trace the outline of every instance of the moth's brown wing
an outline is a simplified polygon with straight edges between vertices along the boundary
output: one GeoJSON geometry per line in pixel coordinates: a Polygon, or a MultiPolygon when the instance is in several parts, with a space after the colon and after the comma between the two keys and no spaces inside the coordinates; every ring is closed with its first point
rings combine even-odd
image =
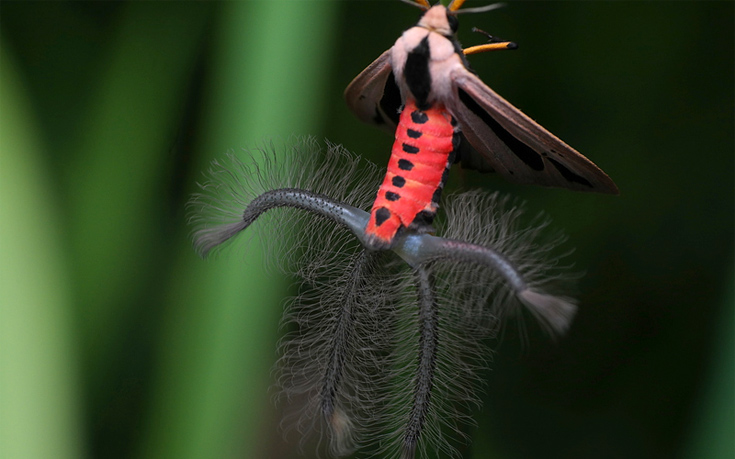
{"type": "Polygon", "coordinates": [[[470,72],[464,68],[454,70],[451,75],[452,83],[456,93],[454,98],[448,102],[448,108],[457,120],[464,136],[476,152],[466,148],[462,153],[466,156],[462,160],[464,165],[483,170],[482,160],[488,163],[489,167],[509,180],[517,183],[566,188],[571,190],[618,194],[618,188],[610,178],[592,162],[535,122],[501,97],[470,72]]]}
{"type": "Polygon", "coordinates": [[[345,99],[349,108],[363,122],[376,125],[393,134],[398,123],[399,111],[402,101],[399,89],[395,82],[390,61],[390,49],[382,54],[355,78],[347,87],[344,94],[345,99]]]}

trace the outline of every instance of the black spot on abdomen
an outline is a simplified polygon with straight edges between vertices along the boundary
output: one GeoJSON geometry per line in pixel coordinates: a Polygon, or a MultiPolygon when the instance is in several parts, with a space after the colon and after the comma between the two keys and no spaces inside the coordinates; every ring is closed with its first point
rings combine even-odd
{"type": "Polygon", "coordinates": [[[417,110],[411,113],[411,119],[413,123],[418,124],[424,124],[429,121],[427,120],[429,119],[427,114],[421,111],[417,110]]]}
{"type": "Polygon", "coordinates": [[[381,225],[387,220],[391,217],[391,211],[384,207],[380,207],[382,208],[377,209],[375,213],[376,226],[380,226],[381,225]]]}
{"type": "Polygon", "coordinates": [[[389,201],[395,202],[396,201],[400,199],[400,195],[396,193],[388,191],[385,194],[385,198],[389,201]]]}
{"type": "Polygon", "coordinates": [[[407,136],[410,138],[416,139],[420,138],[423,134],[422,132],[411,129],[407,129],[407,136]]]}
{"type": "Polygon", "coordinates": [[[412,154],[416,154],[420,152],[419,148],[414,146],[403,143],[402,145],[402,149],[405,153],[412,154]]]}
{"type": "Polygon", "coordinates": [[[413,169],[414,165],[412,162],[404,159],[399,159],[398,164],[399,169],[406,171],[409,171],[413,169]]]}

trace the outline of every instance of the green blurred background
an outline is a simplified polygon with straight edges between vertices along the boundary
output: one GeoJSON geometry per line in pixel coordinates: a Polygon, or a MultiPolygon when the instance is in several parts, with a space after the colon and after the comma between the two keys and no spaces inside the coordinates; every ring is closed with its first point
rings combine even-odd
{"type": "MultiPolygon", "coordinates": [[[[376,129],[359,124],[342,103],[343,87],[417,19],[417,10],[396,1],[270,1],[230,2],[1,2],[0,9],[0,436],[1,458],[147,457],[152,458],[291,458],[298,452],[281,440],[269,392],[283,298],[290,282],[265,272],[257,247],[202,262],[191,249],[184,205],[211,159],[271,139],[284,143],[294,134],[327,138],[384,165],[393,140],[376,129]]],[[[511,2],[501,11],[461,17],[460,38],[466,46],[484,41],[471,25],[520,44],[519,51],[472,56],[473,67],[494,89],[598,164],[619,184],[621,196],[609,197],[510,185],[495,177],[455,171],[451,187],[501,189],[525,199],[533,212],[544,211],[568,234],[576,266],[587,273],[580,283],[581,310],[568,336],[554,344],[532,330],[527,348],[507,335],[494,358],[472,445],[463,452],[467,458],[733,458],[735,430],[733,240],[734,180],[734,4],[730,2],[511,2]]]]}

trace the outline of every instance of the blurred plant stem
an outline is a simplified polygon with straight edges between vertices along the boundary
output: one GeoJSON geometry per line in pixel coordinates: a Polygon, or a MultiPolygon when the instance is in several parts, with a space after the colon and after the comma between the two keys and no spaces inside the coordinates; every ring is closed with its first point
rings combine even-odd
{"type": "MultiPolygon", "coordinates": [[[[173,270],[167,303],[167,316],[153,396],[153,404],[142,455],[148,457],[267,457],[268,440],[276,429],[268,418],[270,401],[268,396],[269,368],[275,359],[275,346],[284,288],[283,280],[263,272],[261,254],[256,240],[246,248],[247,258],[231,257],[205,262],[198,258],[189,244],[184,243],[173,270]]],[[[199,148],[205,161],[194,168],[204,172],[210,159],[223,156],[226,150],[262,144],[273,138],[277,142],[294,134],[313,134],[318,128],[328,71],[329,39],[337,5],[333,2],[270,1],[266,2],[230,2],[221,5],[217,34],[214,38],[214,74],[207,89],[212,105],[205,110],[204,140],[199,148]]]]}
{"type": "Polygon", "coordinates": [[[700,389],[701,395],[693,417],[690,437],[684,457],[697,458],[725,459],[735,457],[735,443],[732,438],[735,431],[735,366],[735,319],[734,315],[735,295],[735,268],[730,270],[728,290],[723,297],[719,319],[712,335],[710,345],[712,349],[711,358],[707,366],[709,370],[704,378],[705,382],[700,389]]]}
{"type": "Polygon", "coordinates": [[[157,197],[165,192],[169,175],[171,139],[181,121],[182,101],[187,93],[191,69],[198,54],[208,14],[191,8],[168,8],[158,11],[154,4],[133,2],[124,5],[98,77],[91,88],[92,100],[74,140],[67,146],[64,176],[68,197],[68,230],[78,316],[83,337],[85,373],[91,405],[96,406],[102,390],[116,386],[109,382],[116,377],[107,362],[116,358],[126,340],[121,334],[128,330],[127,324],[138,311],[136,303],[129,300],[145,295],[156,266],[156,242],[163,239],[161,211],[157,197]]]}
{"type": "Polygon", "coordinates": [[[57,198],[52,192],[50,171],[45,168],[43,149],[38,140],[41,136],[14,59],[1,42],[2,63],[0,77],[1,110],[0,115],[0,238],[3,247],[0,257],[0,290],[2,297],[0,308],[0,458],[83,458],[84,439],[81,431],[77,357],[67,270],[64,254],[57,198]]]}

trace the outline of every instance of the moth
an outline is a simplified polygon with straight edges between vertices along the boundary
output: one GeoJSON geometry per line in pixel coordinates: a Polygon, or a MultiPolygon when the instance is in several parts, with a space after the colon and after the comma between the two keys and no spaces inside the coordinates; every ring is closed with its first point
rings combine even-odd
{"type": "Polygon", "coordinates": [[[500,5],[458,11],[465,0],[454,0],[446,7],[440,4],[432,6],[425,0],[415,0],[414,4],[425,10],[417,25],[404,31],[392,47],[381,55],[352,81],[345,91],[345,98],[349,108],[364,122],[378,125],[395,133],[395,140],[385,179],[378,192],[366,230],[367,241],[375,248],[389,248],[399,232],[407,229],[418,232],[430,231],[448,171],[453,163],[460,162],[463,167],[486,172],[496,172],[512,182],[618,195],[618,187],[599,167],[534,121],[487,86],[471,69],[465,55],[487,50],[516,48],[515,43],[496,41],[463,50],[456,36],[458,26],[457,13],[487,11],[500,5]]]}

